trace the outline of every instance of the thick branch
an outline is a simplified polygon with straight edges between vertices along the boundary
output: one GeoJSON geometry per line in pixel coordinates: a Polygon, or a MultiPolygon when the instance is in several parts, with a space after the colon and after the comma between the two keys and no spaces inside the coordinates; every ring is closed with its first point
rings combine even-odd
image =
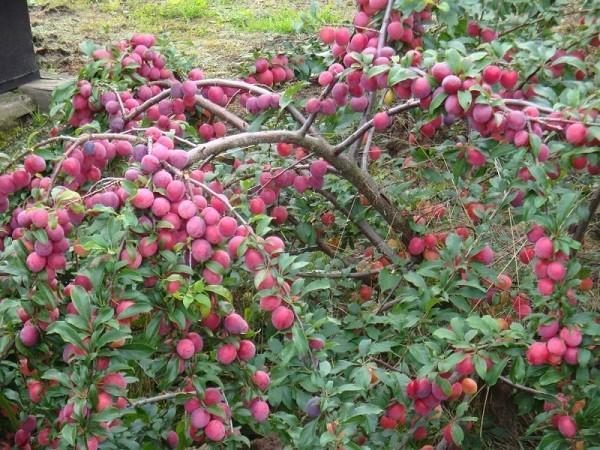
{"type": "Polygon", "coordinates": [[[399,257],[394,250],[390,248],[381,236],[373,229],[369,223],[364,220],[357,220],[352,217],[352,213],[344,207],[337,201],[337,197],[331,192],[323,190],[317,191],[333,204],[335,208],[339,210],[351,220],[356,225],[372,244],[376,246],[390,261],[395,262],[399,261],[399,257]]]}
{"type": "Polygon", "coordinates": [[[189,151],[189,164],[190,164],[233,148],[247,147],[260,144],[291,143],[308,149],[324,159],[336,169],[342,177],[349,181],[369,202],[384,218],[389,225],[402,235],[402,239],[408,243],[412,233],[407,223],[401,215],[399,210],[382,194],[381,189],[371,177],[365,173],[346,155],[336,156],[333,147],[323,139],[310,136],[304,136],[296,131],[277,130],[279,131],[269,131],[247,132],[221,138],[199,145],[189,151]]]}
{"type": "Polygon", "coordinates": [[[239,130],[244,131],[248,129],[248,123],[239,117],[235,114],[229,111],[225,108],[221,106],[214,103],[200,95],[196,95],[196,104],[207,110],[211,112],[216,116],[224,120],[232,125],[239,130]]]}

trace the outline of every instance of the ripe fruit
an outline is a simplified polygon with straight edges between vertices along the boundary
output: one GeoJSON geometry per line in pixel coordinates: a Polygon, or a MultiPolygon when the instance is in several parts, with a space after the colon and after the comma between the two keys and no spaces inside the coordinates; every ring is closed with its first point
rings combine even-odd
{"type": "Polygon", "coordinates": [[[196,408],[192,413],[190,419],[191,424],[197,429],[201,429],[206,427],[210,421],[210,415],[205,409],[201,408],[196,408]]]}
{"type": "Polygon", "coordinates": [[[457,364],[456,364],[455,368],[458,373],[463,376],[467,376],[473,373],[474,371],[474,366],[473,364],[471,355],[466,355],[464,359],[462,360],[457,364]]]}
{"type": "Polygon", "coordinates": [[[232,363],[236,359],[237,355],[237,350],[233,344],[228,343],[221,346],[217,351],[217,359],[221,364],[228,365],[232,363]]]}
{"type": "Polygon", "coordinates": [[[193,341],[189,339],[182,339],[177,343],[176,350],[180,358],[185,360],[190,359],[194,355],[195,351],[195,347],[193,341]]]}
{"type": "Polygon", "coordinates": [[[240,340],[239,347],[237,353],[237,357],[242,361],[249,361],[255,356],[256,352],[256,348],[253,342],[249,340],[240,340]]]}
{"type": "Polygon", "coordinates": [[[373,120],[373,125],[376,130],[381,130],[386,128],[390,126],[391,122],[391,120],[387,112],[379,112],[374,115],[373,120]]]}
{"type": "Polygon", "coordinates": [[[553,262],[547,265],[547,274],[550,279],[557,281],[562,281],[565,277],[566,273],[566,269],[561,262],[553,262]]]}
{"type": "Polygon", "coordinates": [[[329,44],[333,43],[335,40],[335,29],[332,27],[324,27],[320,30],[319,35],[321,39],[324,43],[329,44]]]}
{"type": "Polygon", "coordinates": [[[501,79],[502,73],[501,69],[499,67],[492,65],[488,65],[490,66],[485,67],[482,74],[484,82],[485,82],[491,85],[496,84],[501,79]]]}
{"type": "Polygon", "coordinates": [[[452,72],[450,68],[447,63],[443,62],[441,63],[437,63],[432,67],[431,72],[433,76],[436,80],[437,81],[441,83],[446,76],[451,75],[452,72]]]}
{"type": "Polygon", "coordinates": [[[36,327],[26,323],[19,333],[19,337],[22,343],[27,347],[32,347],[36,345],[39,341],[39,333],[36,327]]]}
{"type": "Polygon", "coordinates": [[[290,309],[285,306],[278,306],[272,313],[271,320],[274,327],[278,330],[282,330],[287,329],[291,327],[294,321],[294,312],[290,309]]]}
{"type": "Polygon", "coordinates": [[[269,374],[263,371],[257,370],[252,376],[252,380],[257,387],[262,391],[266,391],[270,383],[270,379],[269,374]]]}
{"type": "Polygon", "coordinates": [[[427,97],[431,92],[431,86],[427,78],[421,77],[414,80],[411,86],[412,95],[416,98],[421,99],[427,97]]]}
{"type": "Polygon", "coordinates": [[[368,154],[369,160],[374,161],[380,159],[382,153],[380,148],[376,146],[371,146],[368,152],[368,154]]]}
{"type": "Polygon", "coordinates": [[[263,214],[265,211],[266,206],[265,203],[262,198],[258,197],[254,197],[256,198],[252,198],[249,202],[249,206],[250,212],[254,215],[263,214]]]}
{"type": "Polygon", "coordinates": [[[457,93],[460,88],[462,84],[461,79],[454,75],[447,75],[442,82],[442,87],[446,93],[451,95],[457,93]]]}
{"type": "Polygon", "coordinates": [[[582,335],[580,331],[576,326],[570,329],[566,327],[563,327],[560,332],[559,337],[570,347],[576,347],[580,345],[582,341],[582,335]]]}
{"type": "Polygon", "coordinates": [[[220,441],[224,439],[226,432],[224,424],[218,420],[212,420],[205,426],[204,432],[207,438],[212,441],[220,441]]]}
{"type": "Polygon", "coordinates": [[[476,393],[478,388],[476,381],[471,378],[464,378],[461,382],[462,389],[465,394],[472,395],[476,393]]]}
{"type": "Polygon", "coordinates": [[[230,333],[236,335],[248,333],[249,327],[247,323],[239,314],[235,313],[230,313],[224,320],[224,326],[226,330],[230,333]]]}
{"type": "Polygon", "coordinates": [[[575,436],[577,432],[577,428],[575,420],[571,416],[562,415],[558,420],[558,427],[559,431],[564,437],[571,438],[575,436]]]}
{"type": "Polygon", "coordinates": [[[314,397],[310,398],[307,402],[304,408],[304,412],[306,413],[308,417],[313,418],[317,417],[321,414],[320,408],[320,404],[321,400],[320,397],[314,397]]]}
{"type": "Polygon", "coordinates": [[[536,241],[534,249],[535,254],[538,258],[547,259],[551,258],[553,254],[553,242],[549,238],[545,237],[541,237],[536,241]]]}
{"type": "Polygon", "coordinates": [[[141,209],[147,209],[151,207],[154,201],[154,195],[151,190],[144,188],[140,188],[137,192],[133,198],[132,203],[136,208],[141,209]]]}
{"type": "Polygon", "coordinates": [[[518,72],[509,70],[504,70],[506,71],[502,71],[502,76],[501,74],[500,82],[503,87],[508,90],[510,90],[517,84],[518,78],[518,72]]]}
{"type": "Polygon", "coordinates": [[[423,253],[425,249],[425,242],[422,238],[418,237],[414,237],[409,241],[408,250],[410,254],[415,256],[419,255],[423,253]]]}
{"type": "Polygon", "coordinates": [[[577,123],[569,125],[566,129],[565,135],[568,142],[573,145],[577,146],[581,145],[586,142],[587,134],[587,128],[583,124],[577,123]]]}
{"type": "Polygon", "coordinates": [[[559,324],[558,320],[554,320],[547,324],[542,325],[538,326],[537,332],[540,337],[547,340],[555,336],[558,332],[559,328],[559,324]]]}
{"type": "Polygon", "coordinates": [[[262,400],[255,399],[251,404],[250,409],[253,418],[258,422],[262,422],[266,421],[269,415],[269,407],[268,403],[262,400]]]}
{"type": "Polygon", "coordinates": [[[362,285],[359,290],[359,295],[362,300],[365,301],[369,300],[372,296],[373,290],[370,286],[366,285],[362,285]]]}
{"type": "Polygon", "coordinates": [[[549,353],[545,343],[541,342],[535,342],[531,344],[526,353],[526,357],[528,361],[531,365],[542,365],[546,363],[549,355],[549,353]]]}
{"type": "Polygon", "coordinates": [[[26,264],[29,270],[33,272],[39,272],[43,270],[46,264],[46,258],[40,255],[35,252],[29,254],[26,260],[26,264]]]}

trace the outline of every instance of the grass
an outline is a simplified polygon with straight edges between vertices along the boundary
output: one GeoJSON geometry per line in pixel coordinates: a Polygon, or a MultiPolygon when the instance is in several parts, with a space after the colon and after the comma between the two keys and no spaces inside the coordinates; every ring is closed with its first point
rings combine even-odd
{"type": "Polygon", "coordinates": [[[236,76],[247,55],[268,51],[281,51],[295,43],[302,43],[324,24],[340,24],[350,20],[353,0],[30,0],[30,12],[34,37],[40,56],[41,67],[45,70],[75,73],[84,62],[78,48],[80,43],[87,40],[104,43],[126,38],[135,32],[148,32],[165,36],[178,51],[191,59],[208,74],[222,76],[236,76]]]}
{"type": "Polygon", "coordinates": [[[143,1],[139,3],[132,8],[132,14],[136,21],[143,23],[148,21],[155,22],[156,18],[166,19],[191,20],[201,18],[210,13],[208,5],[208,0],[167,0],[156,3],[143,1]]]}
{"type": "Polygon", "coordinates": [[[240,30],[249,32],[280,33],[284,34],[305,31],[313,31],[321,25],[332,23],[338,23],[342,20],[339,14],[336,13],[331,4],[326,4],[316,8],[311,8],[309,13],[288,7],[280,8],[271,8],[258,12],[251,9],[242,9],[235,12],[227,17],[228,21],[235,27],[240,30]]]}

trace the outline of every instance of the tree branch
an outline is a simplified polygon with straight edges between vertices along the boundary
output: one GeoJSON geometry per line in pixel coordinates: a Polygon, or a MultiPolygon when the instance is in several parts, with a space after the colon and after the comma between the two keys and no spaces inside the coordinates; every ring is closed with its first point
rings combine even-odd
{"type": "Polygon", "coordinates": [[[200,95],[196,95],[196,104],[207,110],[211,112],[216,116],[226,121],[232,125],[240,131],[244,131],[248,129],[248,123],[236,115],[237,114],[232,113],[225,108],[221,106],[216,104],[200,95]]]}
{"type": "Polygon", "coordinates": [[[523,391],[526,392],[537,395],[543,395],[553,397],[556,395],[541,391],[516,383],[512,382],[511,380],[504,376],[500,376],[499,379],[501,380],[505,383],[515,388],[523,391]]]}
{"type": "Polygon", "coordinates": [[[600,204],[600,189],[597,189],[595,194],[589,205],[588,216],[582,221],[578,225],[574,235],[573,234],[573,239],[582,243],[586,231],[600,204]]]}
{"type": "Polygon", "coordinates": [[[348,210],[339,203],[336,196],[331,192],[324,190],[318,190],[319,193],[333,204],[335,208],[339,210],[354,223],[376,248],[392,262],[398,262],[400,258],[393,249],[391,249],[380,235],[373,229],[369,223],[364,220],[357,220],[352,216],[351,211],[348,210]]]}
{"type": "Polygon", "coordinates": [[[138,407],[147,404],[154,403],[175,398],[182,395],[196,395],[196,392],[179,391],[177,392],[170,392],[151,397],[132,400],[130,400],[131,407],[138,407]]]}
{"type": "Polygon", "coordinates": [[[363,279],[369,279],[379,274],[381,270],[370,270],[372,271],[358,272],[327,272],[323,271],[303,272],[298,273],[298,276],[302,278],[317,278],[340,279],[350,278],[363,279]]]}
{"type": "Polygon", "coordinates": [[[233,148],[247,147],[260,144],[289,143],[295,144],[308,149],[323,158],[337,170],[341,176],[350,182],[369,202],[375,210],[379,212],[390,226],[402,235],[403,241],[407,242],[411,239],[412,232],[407,222],[402,216],[400,212],[382,193],[381,188],[368,174],[364,172],[346,155],[335,156],[334,148],[329,143],[320,137],[304,136],[296,131],[277,130],[269,131],[247,132],[221,138],[199,145],[189,151],[189,164],[190,164],[233,148]]]}
{"type": "MultiPolygon", "coordinates": [[[[358,129],[345,139],[341,142],[335,146],[335,150],[336,154],[339,154],[349,146],[362,137],[363,134],[371,128],[373,127],[373,119],[372,119],[362,124],[358,129]]],[[[420,102],[419,100],[411,100],[407,102],[399,105],[398,105],[387,110],[388,115],[392,116],[416,107],[419,106],[420,102]]]]}

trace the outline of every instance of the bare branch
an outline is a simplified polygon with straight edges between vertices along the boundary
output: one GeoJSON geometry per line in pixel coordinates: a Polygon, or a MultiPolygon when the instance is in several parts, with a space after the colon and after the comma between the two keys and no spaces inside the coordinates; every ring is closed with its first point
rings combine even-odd
{"type": "MultiPolygon", "coordinates": [[[[372,119],[362,124],[357,130],[341,142],[335,146],[335,150],[336,154],[340,154],[344,150],[351,145],[356,141],[361,138],[364,133],[373,127],[373,119],[372,119]]],[[[392,116],[416,107],[419,106],[420,102],[419,100],[411,100],[407,102],[399,105],[398,105],[387,110],[388,115],[392,116]]]]}
{"type": "Polygon", "coordinates": [[[379,274],[381,270],[370,270],[372,271],[358,272],[327,272],[323,271],[303,272],[298,273],[298,276],[304,278],[318,278],[341,279],[349,278],[364,279],[369,279],[379,274]]]}
{"type": "Polygon", "coordinates": [[[132,407],[138,407],[147,404],[168,400],[175,398],[179,396],[185,396],[196,395],[196,392],[179,391],[177,392],[173,392],[163,393],[156,396],[151,397],[132,400],[131,399],[130,403],[132,407]]]}
{"type": "Polygon", "coordinates": [[[590,222],[594,216],[600,204],[600,189],[598,189],[595,194],[589,206],[588,212],[588,216],[584,220],[578,224],[576,231],[573,237],[576,241],[583,242],[584,236],[590,222]]]}
{"type": "Polygon", "coordinates": [[[211,112],[215,115],[226,121],[232,125],[239,130],[244,131],[248,129],[248,123],[239,117],[235,114],[229,111],[225,108],[221,106],[214,103],[200,95],[196,95],[196,104],[207,110],[211,112]]]}

